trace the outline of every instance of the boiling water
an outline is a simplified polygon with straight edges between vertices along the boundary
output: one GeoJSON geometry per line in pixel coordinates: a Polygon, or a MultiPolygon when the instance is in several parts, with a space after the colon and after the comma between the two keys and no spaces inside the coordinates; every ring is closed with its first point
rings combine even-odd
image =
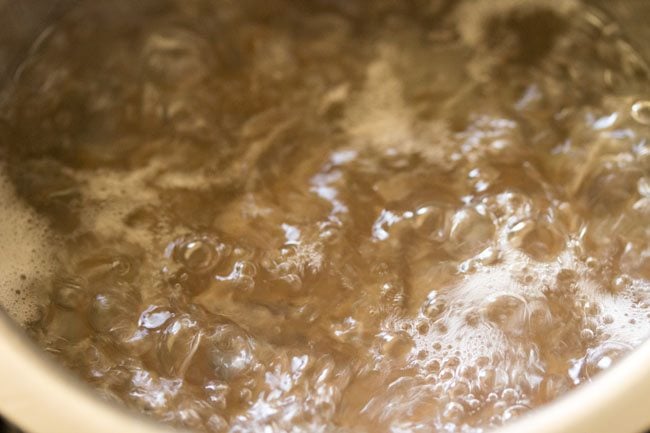
{"type": "Polygon", "coordinates": [[[168,423],[208,432],[478,432],[498,426],[583,384],[641,342],[650,330],[650,95],[648,67],[603,13],[577,2],[486,0],[467,1],[225,0],[91,2],[75,9],[40,37],[2,97],[2,249],[3,303],[43,347],[106,396],[168,423]]]}

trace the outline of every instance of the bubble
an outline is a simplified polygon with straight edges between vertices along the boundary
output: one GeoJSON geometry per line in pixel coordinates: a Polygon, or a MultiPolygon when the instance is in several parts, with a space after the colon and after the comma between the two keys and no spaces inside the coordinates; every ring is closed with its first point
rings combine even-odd
{"type": "Polygon", "coordinates": [[[583,340],[588,342],[594,339],[595,335],[593,331],[592,330],[587,328],[580,331],[580,338],[583,340]]]}
{"type": "Polygon", "coordinates": [[[204,385],[204,389],[208,397],[208,401],[218,410],[225,410],[227,406],[227,398],[232,388],[225,382],[213,381],[209,381],[204,385]]]}
{"type": "Polygon", "coordinates": [[[578,278],[578,273],[572,269],[562,268],[558,272],[555,278],[556,283],[559,287],[563,289],[567,289],[571,287],[571,286],[575,284],[578,278]]]}
{"type": "Polygon", "coordinates": [[[124,322],[129,320],[133,313],[134,301],[124,286],[117,286],[95,296],[91,303],[88,315],[89,324],[97,331],[103,333],[114,331],[124,326],[124,322]]]}
{"type": "Polygon", "coordinates": [[[470,413],[474,413],[478,411],[481,407],[482,405],[481,401],[475,398],[468,398],[465,400],[470,413]]]}
{"type": "Polygon", "coordinates": [[[254,278],[257,272],[257,268],[252,261],[242,260],[234,263],[233,267],[229,275],[223,276],[218,275],[215,279],[219,287],[226,290],[235,290],[245,292],[249,292],[255,288],[255,280],[254,278]]]}
{"type": "Polygon", "coordinates": [[[497,367],[488,367],[490,366],[480,369],[477,375],[477,390],[484,394],[488,394],[488,399],[498,400],[498,396],[493,392],[499,390],[507,386],[509,382],[509,377],[506,371],[497,367]],[[495,396],[490,397],[493,393],[495,396]]]}
{"type": "Polygon", "coordinates": [[[214,414],[209,417],[207,422],[207,426],[211,431],[218,432],[227,431],[229,425],[225,418],[218,415],[214,414]]]}
{"type": "Polygon", "coordinates": [[[446,309],[446,305],[439,295],[437,291],[431,291],[428,296],[422,307],[422,314],[427,318],[431,320],[437,320],[446,309]]]}
{"type": "Polygon", "coordinates": [[[492,295],[486,301],[484,313],[486,319],[494,324],[506,334],[512,336],[519,336],[523,334],[526,328],[527,317],[526,302],[522,297],[514,295],[504,294],[499,295],[492,295]]]}
{"type": "Polygon", "coordinates": [[[183,255],[183,261],[188,268],[192,270],[204,269],[210,266],[213,261],[213,250],[202,241],[193,241],[186,244],[185,243],[183,255]]]}
{"type": "Polygon", "coordinates": [[[425,365],[425,368],[427,372],[431,373],[436,374],[440,371],[441,365],[439,360],[435,359],[430,359],[432,360],[427,361],[425,365]]]}
{"type": "Polygon", "coordinates": [[[174,259],[185,267],[190,272],[201,274],[208,273],[216,268],[227,253],[227,247],[223,244],[206,236],[201,237],[186,237],[178,240],[171,244],[169,248],[173,250],[172,255],[174,259]]]}
{"type": "Polygon", "coordinates": [[[448,368],[442,368],[438,374],[438,380],[443,381],[448,381],[452,380],[455,376],[455,372],[453,368],[446,367],[448,368]]]}
{"type": "Polygon", "coordinates": [[[161,335],[157,346],[158,360],[165,374],[174,377],[183,377],[188,369],[203,337],[202,333],[198,324],[187,315],[182,315],[172,321],[166,326],[161,335]]]}
{"type": "Polygon", "coordinates": [[[511,420],[519,417],[525,413],[530,410],[527,406],[518,404],[508,407],[504,412],[502,418],[503,422],[507,422],[511,420]]]}
{"type": "Polygon", "coordinates": [[[252,368],[255,362],[254,348],[252,339],[240,328],[233,324],[224,324],[217,327],[210,336],[207,337],[210,347],[210,360],[213,367],[219,376],[225,380],[230,380],[242,375],[252,368]]]}
{"type": "Polygon", "coordinates": [[[477,373],[477,368],[473,365],[462,364],[458,367],[457,371],[457,375],[458,377],[462,377],[466,379],[469,379],[475,377],[477,373]]]}
{"type": "Polygon", "coordinates": [[[508,408],[508,404],[504,401],[498,400],[498,395],[492,407],[492,411],[496,414],[501,414],[508,408]]]}
{"type": "Polygon", "coordinates": [[[519,248],[531,257],[537,260],[544,261],[555,259],[564,246],[564,239],[558,230],[552,224],[545,222],[536,222],[531,220],[527,220],[518,223],[513,227],[509,233],[509,239],[514,246],[519,248]]]}
{"type": "Polygon", "coordinates": [[[637,101],[632,105],[630,113],[634,120],[641,124],[650,126],[650,101],[643,100],[645,101],[637,101]]]}
{"type": "Polygon", "coordinates": [[[405,332],[401,332],[397,333],[382,333],[381,335],[382,343],[381,350],[383,354],[397,360],[403,360],[410,353],[414,346],[412,339],[405,332]]]}
{"type": "Polygon", "coordinates": [[[588,351],[581,369],[581,376],[587,379],[593,379],[595,375],[609,368],[614,362],[628,353],[632,350],[632,347],[627,344],[618,342],[608,341],[588,351]]]}
{"type": "Polygon", "coordinates": [[[469,383],[463,380],[457,380],[452,383],[449,389],[449,395],[453,398],[457,399],[467,395],[470,393],[470,387],[469,383]]]}
{"type": "Polygon", "coordinates": [[[425,320],[418,322],[416,326],[417,332],[421,335],[427,335],[429,331],[429,325],[425,320]]]}
{"type": "Polygon", "coordinates": [[[447,358],[446,358],[443,363],[443,367],[447,368],[451,368],[454,369],[461,365],[461,361],[459,357],[457,356],[451,356],[447,358]]]}
{"type": "Polygon", "coordinates": [[[561,251],[565,245],[565,240],[559,231],[552,225],[548,223],[543,223],[538,225],[526,235],[523,242],[522,249],[526,253],[537,260],[544,261],[548,261],[554,259],[561,251]]]}
{"type": "Polygon", "coordinates": [[[141,327],[148,329],[156,329],[162,327],[174,314],[169,310],[152,305],[146,308],[140,316],[138,324],[141,327]]]}
{"type": "Polygon", "coordinates": [[[602,306],[597,302],[589,301],[584,303],[583,308],[585,312],[587,315],[592,317],[597,316],[601,313],[602,309],[602,306]]]}
{"type": "Polygon", "coordinates": [[[479,310],[475,308],[470,308],[464,312],[464,319],[466,324],[471,327],[475,327],[479,324],[481,317],[479,310]]]}
{"type": "Polygon", "coordinates": [[[78,272],[91,282],[108,279],[115,281],[123,281],[130,282],[134,279],[138,272],[137,259],[135,249],[131,254],[118,252],[112,249],[103,249],[95,253],[92,253],[80,260],[77,266],[78,272]]]}
{"type": "Polygon", "coordinates": [[[448,420],[452,421],[457,422],[462,418],[465,413],[465,410],[461,404],[456,402],[449,402],[445,407],[443,412],[443,416],[448,420]]]}
{"type": "Polygon", "coordinates": [[[517,391],[511,388],[507,388],[502,391],[501,396],[502,400],[508,404],[512,404],[516,402],[517,401],[519,396],[518,395],[517,391]]]}
{"type": "Polygon", "coordinates": [[[449,248],[451,248],[456,252],[463,255],[468,254],[474,254],[482,250],[493,237],[495,230],[494,226],[489,217],[480,213],[476,209],[470,208],[466,208],[459,211],[453,216],[450,231],[450,243],[449,248]]]}
{"type": "Polygon", "coordinates": [[[488,366],[490,363],[490,358],[486,356],[478,356],[477,358],[476,356],[475,363],[477,368],[480,368],[488,366]]]}
{"type": "Polygon", "coordinates": [[[554,324],[554,319],[547,302],[542,299],[534,299],[529,301],[527,306],[528,322],[529,330],[534,334],[542,336],[551,329],[554,324]]]}

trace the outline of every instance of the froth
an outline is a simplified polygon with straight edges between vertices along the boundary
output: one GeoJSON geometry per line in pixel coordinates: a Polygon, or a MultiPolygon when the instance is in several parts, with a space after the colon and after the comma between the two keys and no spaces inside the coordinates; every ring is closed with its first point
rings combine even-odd
{"type": "Polygon", "coordinates": [[[39,310],[39,292],[33,289],[34,284],[51,272],[53,267],[52,250],[52,236],[45,221],[17,197],[13,187],[6,174],[6,167],[0,165],[0,199],[3,203],[0,207],[0,306],[17,322],[23,325],[37,319],[39,310]]]}

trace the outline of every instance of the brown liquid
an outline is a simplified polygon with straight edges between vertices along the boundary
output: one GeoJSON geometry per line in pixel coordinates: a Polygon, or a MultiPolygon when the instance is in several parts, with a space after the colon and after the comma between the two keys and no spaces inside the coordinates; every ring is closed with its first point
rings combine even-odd
{"type": "Polygon", "coordinates": [[[650,329],[650,159],[647,66],[601,13],[576,2],[524,1],[237,1],[179,0],[82,5],[42,36],[5,95],[1,108],[7,172],[19,196],[48,220],[54,234],[55,270],[53,277],[28,276],[32,290],[44,297],[41,314],[28,328],[39,343],[106,396],[169,423],[208,432],[353,431],[471,432],[499,425],[584,383],[643,340],[650,329]]]}

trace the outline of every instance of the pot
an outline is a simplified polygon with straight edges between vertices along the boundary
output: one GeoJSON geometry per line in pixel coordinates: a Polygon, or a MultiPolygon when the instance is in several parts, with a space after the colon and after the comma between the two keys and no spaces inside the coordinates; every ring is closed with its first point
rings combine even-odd
{"type": "MultiPolygon", "coordinates": [[[[122,408],[100,400],[90,388],[78,381],[68,372],[53,362],[26,337],[20,328],[0,308],[0,413],[12,423],[30,433],[66,433],[80,431],[91,433],[137,432],[142,433],[175,431],[167,427],[129,412],[122,408]]],[[[500,429],[498,433],[637,433],[650,427],[650,410],[646,404],[650,395],[650,341],[592,382],[537,410],[500,429]]],[[[12,77],[23,55],[37,36],[76,0],[0,0],[0,86],[12,77]]],[[[602,0],[596,5],[612,14],[627,32],[627,36],[645,58],[650,59],[650,28],[647,24],[650,19],[650,0],[602,0]]]]}

